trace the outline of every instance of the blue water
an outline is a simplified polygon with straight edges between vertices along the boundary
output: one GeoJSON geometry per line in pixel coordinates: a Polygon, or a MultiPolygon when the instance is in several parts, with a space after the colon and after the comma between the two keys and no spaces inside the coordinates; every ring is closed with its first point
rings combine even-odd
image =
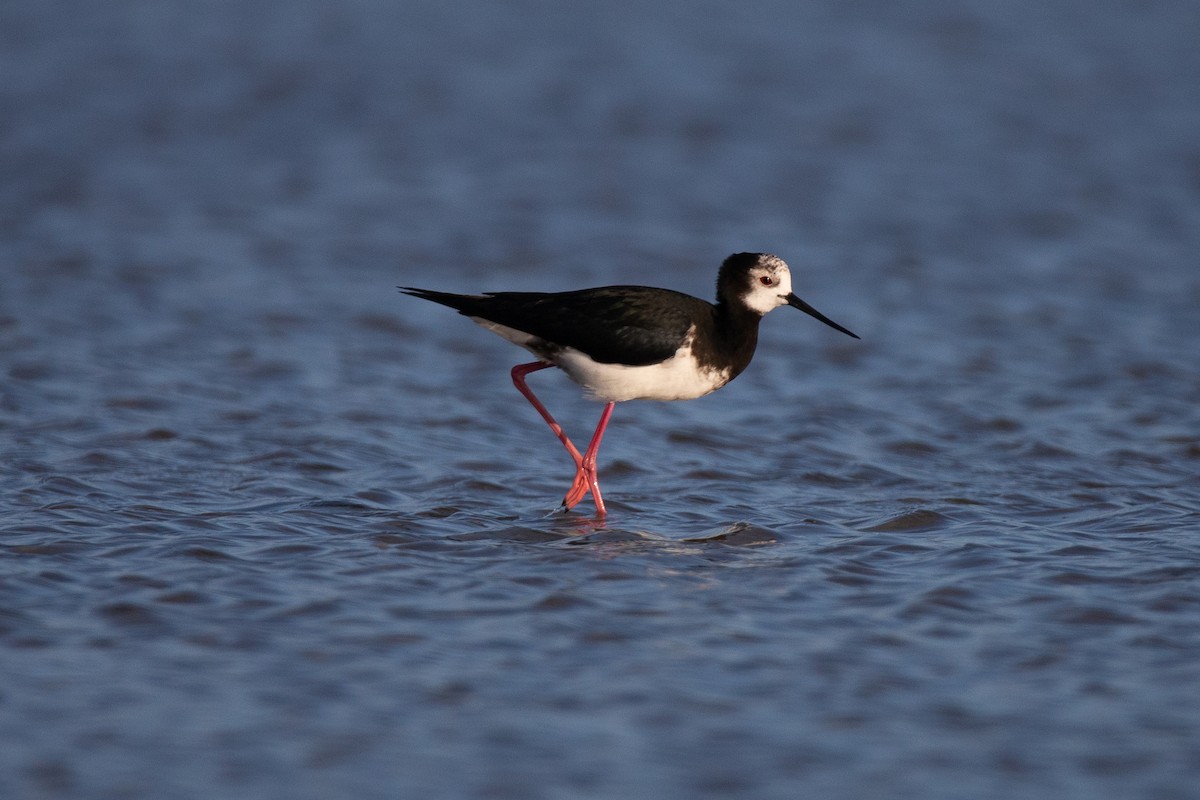
{"type": "MultiPolygon", "coordinates": [[[[622,3],[140,2],[44,4],[18,1],[0,6],[0,794],[10,798],[825,798],[1198,797],[1200,766],[1200,53],[1196,4],[1091,2],[622,3]],[[396,293],[396,284],[463,292],[649,283],[710,297],[718,263],[740,250],[775,252],[791,264],[798,294],[864,338],[858,343],[786,308],[766,318],[756,362],[733,384],[697,402],[619,404],[599,459],[609,518],[553,513],[572,477],[571,461],[507,378],[526,354],[444,309],[396,293]]],[[[549,370],[529,380],[577,441],[586,439],[601,409],[549,370]]]]}

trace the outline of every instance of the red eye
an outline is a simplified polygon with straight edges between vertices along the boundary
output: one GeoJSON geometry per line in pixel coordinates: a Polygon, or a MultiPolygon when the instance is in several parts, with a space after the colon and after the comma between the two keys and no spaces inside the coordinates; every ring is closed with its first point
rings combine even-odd
{"type": "Polygon", "coordinates": [[[774,281],[771,276],[764,275],[759,278],[761,284],[765,286],[769,286],[773,285],[774,281]]]}

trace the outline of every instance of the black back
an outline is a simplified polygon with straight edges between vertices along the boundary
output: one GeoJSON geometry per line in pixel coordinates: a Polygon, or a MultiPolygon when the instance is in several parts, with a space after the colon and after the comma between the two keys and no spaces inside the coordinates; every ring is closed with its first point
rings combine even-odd
{"type": "Polygon", "coordinates": [[[671,357],[679,349],[693,323],[703,328],[712,328],[715,307],[700,299],[667,289],[638,286],[611,286],[558,293],[503,292],[480,295],[461,295],[404,287],[406,293],[454,308],[464,315],[483,319],[533,335],[545,343],[548,354],[558,347],[571,347],[584,353],[597,362],[640,366],[658,363],[671,357]]]}

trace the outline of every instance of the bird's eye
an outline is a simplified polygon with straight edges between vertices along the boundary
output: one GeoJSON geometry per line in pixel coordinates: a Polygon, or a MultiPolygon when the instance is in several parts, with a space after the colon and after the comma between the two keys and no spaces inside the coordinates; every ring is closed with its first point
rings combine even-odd
{"type": "Polygon", "coordinates": [[[760,283],[764,286],[770,286],[774,284],[774,279],[768,275],[764,275],[759,278],[760,283]]]}

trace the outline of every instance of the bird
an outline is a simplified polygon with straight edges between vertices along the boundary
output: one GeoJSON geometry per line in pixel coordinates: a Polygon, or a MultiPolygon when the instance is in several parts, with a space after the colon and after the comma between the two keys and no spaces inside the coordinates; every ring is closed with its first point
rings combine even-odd
{"type": "Polygon", "coordinates": [[[496,292],[461,294],[411,287],[398,287],[403,293],[452,308],[487,329],[531,352],[538,360],[513,366],[510,376],[516,388],[537,411],[573,459],[577,471],[559,509],[567,512],[591,493],[598,519],[608,515],[599,486],[596,463],[599,448],[616,403],[632,400],[682,400],[698,398],[723,387],[744,371],[751,361],[757,345],[759,322],[769,312],[786,304],[857,340],[861,337],[828,318],[793,293],[790,270],[784,260],[772,254],[742,252],[728,256],[718,270],[715,303],[669,289],[632,285],[620,285],[561,292],[496,292]],[[526,383],[528,374],[557,366],[591,398],[605,403],[587,449],[582,454],[526,383]]]}

